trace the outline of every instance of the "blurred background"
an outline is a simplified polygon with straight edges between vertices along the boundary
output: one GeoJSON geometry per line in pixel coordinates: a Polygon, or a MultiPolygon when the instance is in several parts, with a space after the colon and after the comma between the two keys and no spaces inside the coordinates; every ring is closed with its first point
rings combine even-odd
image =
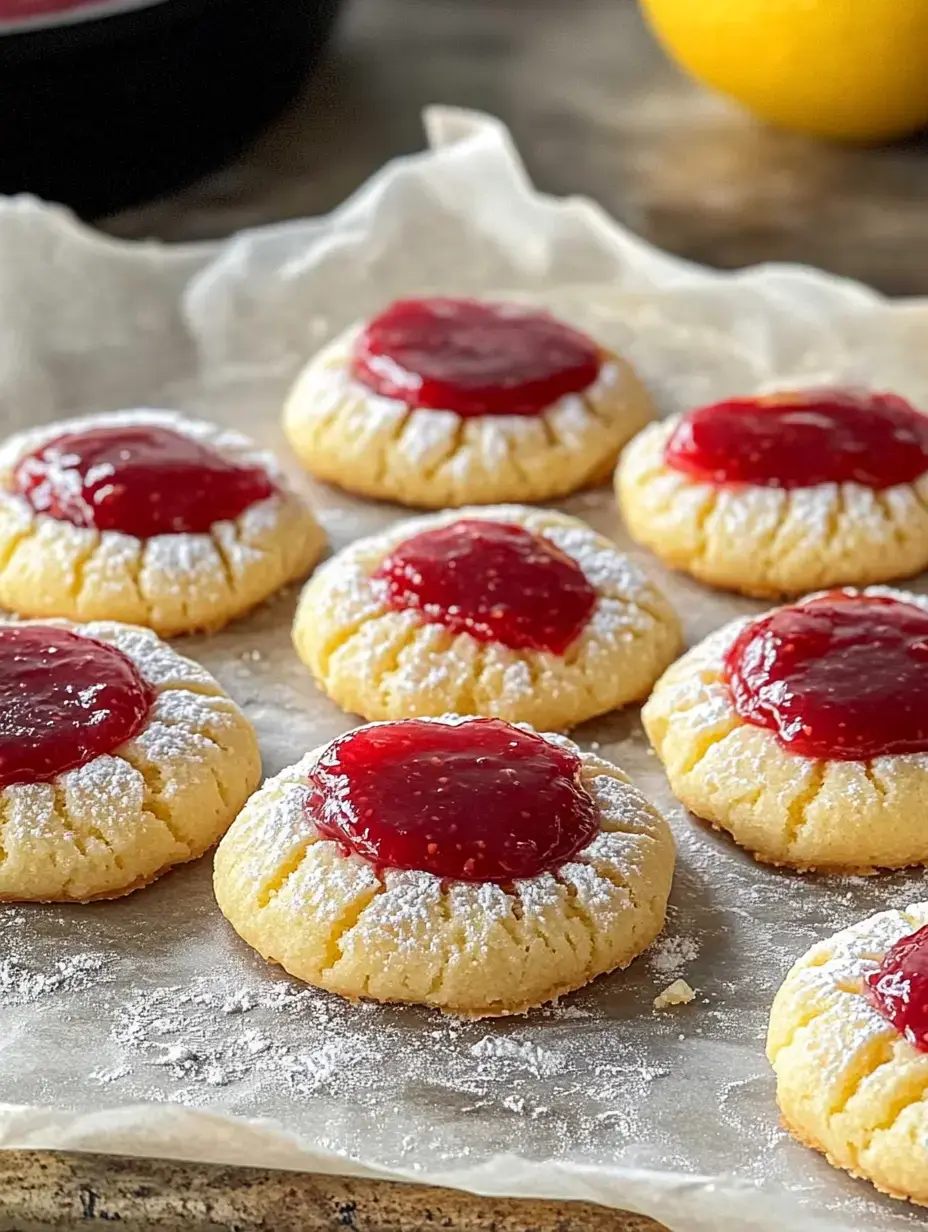
{"type": "Polygon", "coordinates": [[[543,191],[592,195],[626,225],[668,250],[726,269],[769,259],[809,262],[896,293],[928,292],[928,159],[918,128],[928,117],[928,0],[780,0],[776,4],[744,0],[737,29],[725,27],[720,0],[647,0],[649,22],[634,0],[67,0],[0,0],[0,107],[4,116],[0,153],[4,189],[28,187],[70,201],[116,236],[192,240],[222,236],[245,226],[331,210],[389,158],[422,147],[422,106],[438,101],[490,111],[509,124],[533,178],[543,191]],[[749,103],[750,112],[687,76],[678,64],[749,103]],[[782,99],[800,106],[785,116],[790,129],[770,127],[750,111],[783,118],[782,99]],[[773,29],[749,20],[752,10],[782,10],[773,29]],[[824,138],[792,130],[820,126],[822,116],[839,131],[824,138]],[[88,124],[96,135],[90,152],[81,147],[88,124]],[[134,108],[147,97],[142,126],[134,108]],[[816,6],[821,21],[804,28],[816,6]]]}

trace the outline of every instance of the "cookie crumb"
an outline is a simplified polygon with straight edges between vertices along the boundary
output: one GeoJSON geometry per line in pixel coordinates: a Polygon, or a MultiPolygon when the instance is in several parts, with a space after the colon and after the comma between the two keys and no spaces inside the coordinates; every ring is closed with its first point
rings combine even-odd
{"type": "Polygon", "coordinates": [[[653,1005],[656,1010],[662,1010],[672,1006],[689,1003],[695,999],[696,993],[684,979],[677,979],[654,999],[653,1005]]]}

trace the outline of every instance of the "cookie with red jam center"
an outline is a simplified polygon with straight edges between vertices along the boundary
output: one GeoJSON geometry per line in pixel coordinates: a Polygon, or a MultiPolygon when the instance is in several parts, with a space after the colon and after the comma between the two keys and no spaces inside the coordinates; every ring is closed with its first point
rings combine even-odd
{"type": "Polygon", "coordinates": [[[652,404],[628,363],[539,306],[459,298],[435,297],[398,301],[333,341],[309,362],[291,392],[284,411],[284,428],[301,461],[315,475],[360,494],[426,508],[553,499],[607,478],[625,441],[654,416],[652,404]]]}
{"type": "Polygon", "coordinates": [[[24,455],[13,469],[13,488],[36,512],[76,526],[128,535],[144,540],[167,534],[206,534],[216,523],[236,520],[251,507],[272,497],[277,489],[266,467],[235,461],[205,441],[159,423],[112,423],[64,433],[24,455]]]}
{"type": "Polygon", "coordinates": [[[548,728],[565,728],[644,696],[680,646],[679,623],[667,600],[630,558],[581,521],[550,511],[513,506],[465,509],[400,523],[379,535],[354,543],[330,560],[307,585],[297,610],[293,632],[296,649],[324,690],[344,709],[370,719],[398,719],[465,711],[548,728]]]}
{"type": "Polygon", "coordinates": [[[871,1005],[919,1052],[928,1054],[928,925],[924,925],[913,933],[903,937],[890,948],[875,969],[867,973],[864,983],[871,1005]]]}
{"type": "Polygon", "coordinates": [[[218,840],[261,776],[256,736],[247,720],[204,669],[176,654],[148,630],[109,622],[84,624],[0,622],[0,901],[82,901],[120,896],[152,881],[173,866],[199,856],[218,840]]]}
{"type": "Polygon", "coordinates": [[[727,831],[761,861],[844,874],[928,863],[928,838],[920,821],[928,788],[928,606],[923,596],[879,588],[825,592],[759,617],[730,624],[687,653],[660,679],[642,713],[647,733],[664,764],[674,792],[696,815],[727,831]]]}
{"type": "Polygon", "coordinates": [[[136,411],[94,416],[17,434],[0,447],[0,603],[27,616],[118,619],[149,626],[166,635],[215,628],[254,606],[286,582],[303,575],[322,552],[323,536],[308,507],[289,487],[272,459],[239,434],[166,412],[136,411]]]}
{"type": "Polygon", "coordinates": [[[80,768],[135,738],[147,723],[156,698],[155,688],[142,676],[133,662],[117,647],[59,626],[0,624],[0,791],[16,783],[50,782],[63,773],[80,768]]]}
{"type": "Polygon", "coordinates": [[[529,649],[562,656],[587,625],[597,602],[597,592],[578,564],[551,541],[515,523],[477,518],[463,518],[420,532],[401,542],[385,559],[373,576],[374,585],[392,611],[418,611],[427,621],[441,625],[453,633],[466,632],[483,643],[497,643],[514,650],[529,649]]]}
{"type": "Polygon", "coordinates": [[[600,829],[595,806],[580,781],[581,760],[574,752],[497,719],[476,719],[469,723],[445,724],[416,720],[363,727],[330,744],[309,775],[308,812],[320,834],[337,842],[345,852],[362,856],[378,868],[421,870],[447,879],[504,884],[556,871],[588,846],[600,829]]]}
{"type": "Polygon", "coordinates": [[[928,1077],[928,904],[922,901],[900,910],[882,911],[814,945],[790,970],[772,1005],[766,1050],[777,1077],[777,1099],[785,1125],[799,1141],[824,1153],[831,1164],[869,1181],[882,1192],[928,1206],[928,1175],[925,1168],[924,1144],[928,1135],[928,1104],[923,1097],[928,1077]]]}
{"type": "Polygon", "coordinates": [[[352,360],[352,376],[379,396],[402,400],[411,409],[449,410],[462,419],[487,416],[536,416],[564,396],[583,393],[597,380],[601,364],[600,350],[592,340],[544,311],[521,306],[459,299],[437,298],[397,301],[363,327],[355,342],[352,360]]]}
{"type": "Polygon", "coordinates": [[[732,399],[695,409],[647,429],[625,452],[616,477],[621,510],[631,533],[665,561],[713,585],[757,595],[795,594],[826,586],[863,585],[912,575],[928,565],[928,417],[902,397],[890,393],[835,387],[732,399]]]}
{"type": "Polygon", "coordinates": [[[880,594],[871,595],[838,591],[781,609],[746,625],[726,654],[723,675],[739,717],[774,734],[786,752],[821,760],[866,761],[907,753],[928,754],[928,608],[880,594]]]}
{"type": "Polygon", "coordinates": [[[216,853],[214,884],[219,905],[243,940],[303,981],[349,997],[425,1003],[451,1013],[476,1017],[522,1012],[630,962],[661,930],[675,855],[668,825],[620,770],[564,740],[492,719],[449,717],[373,724],[344,735],[268,782],[249,802],[216,853]]]}
{"type": "Polygon", "coordinates": [[[670,468],[719,487],[759,486],[788,489],[810,488],[821,484],[853,483],[878,491],[913,482],[928,471],[928,418],[903,399],[895,395],[836,389],[767,397],[732,399],[707,406],[681,416],[665,445],[665,459],[670,468]]]}

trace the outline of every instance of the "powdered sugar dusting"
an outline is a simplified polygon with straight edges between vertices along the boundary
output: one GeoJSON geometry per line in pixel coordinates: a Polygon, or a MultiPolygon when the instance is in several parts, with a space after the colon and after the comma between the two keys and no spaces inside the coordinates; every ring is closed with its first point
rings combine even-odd
{"type": "Polygon", "coordinates": [[[677,975],[685,970],[687,966],[699,956],[700,948],[698,940],[690,935],[662,937],[650,950],[648,956],[649,965],[656,975],[665,977],[677,975]]]}
{"type": "Polygon", "coordinates": [[[105,953],[79,952],[64,958],[55,960],[43,968],[32,967],[22,960],[9,956],[0,959],[0,1008],[33,1004],[43,998],[76,993],[97,985],[100,981],[112,979],[111,962],[105,953]]]}
{"type": "Polygon", "coordinates": [[[522,1041],[512,1037],[500,1038],[485,1036],[470,1048],[470,1055],[484,1062],[483,1072],[497,1073],[515,1067],[524,1069],[536,1077],[551,1077],[564,1072],[567,1060],[563,1054],[552,1052],[530,1041],[522,1041]]]}
{"type": "Polygon", "coordinates": [[[159,689],[181,687],[203,691],[220,692],[219,686],[209,672],[193,659],[184,656],[149,630],[108,621],[95,621],[77,627],[87,635],[113,644],[133,661],[143,676],[159,689]]]}

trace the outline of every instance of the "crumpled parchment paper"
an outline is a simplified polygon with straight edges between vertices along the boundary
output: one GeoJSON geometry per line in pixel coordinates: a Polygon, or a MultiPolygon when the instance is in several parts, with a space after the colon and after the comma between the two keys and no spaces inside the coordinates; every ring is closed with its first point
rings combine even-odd
{"type": "MultiPolygon", "coordinates": [[[[461,1025],[424,1010],[351,1006],[298,985],[266,966],[233,935],[213,905],[206,859],[123,901],[81,908],[0,908],[0,1146],[89,1150],[412,1179],[493,1194],[582,1198],[650,1214],[678,1232],[782,1231],[900,1232],[922,1217],[839,1174],[780,1131],[762,1042],[768,1005],[785,969],[813,940],[876,910],[926,897],[920,873],[825,882],[765,869],[682,814],[630,711],[584,726],[577,737],[622,764],[670,813],[679,843],[678,869],[666,935],[628,971],[525,1019],[461,1025]],[[692,1005],[654,1013],[653,996],[681,975],[698,991],[692,1005]]],[[[725,276],[667,257],[630,235],[587,200],[554,201],[533,191],[504,128],[484,116],[436,108],[426,117],[431,151],[389,165],[332,216],[247,232],[220,245],[174,249],[105,240],[58,211],[27,200],[0,202],[0,418],[4,431],[90,409],[167,404],[241,427],[286,455],[278,424],[281,397],[303,359],[334,332],[401,293],[502,291],[537,297],[632,358],[666,412],[710,398],[821,377],[868,381],[928,403],[928,306],[915,302],[892,305],[867,289],[798,267],[770,266],[725,276]]],[[[317,693],[289,646],[292,593],[212,638],[189,639],[180,647],[213,669],[257,725],[269,774],[353,723],[317,693]]],[[[682,611],[690,641],[757,605],[709,592],[648,562],[682,611]]],[[[306,482],[336,547],[401,515],[396,508],[359,501],[306,482]]],[[[580,494],[562,506],[625,543],[609,491],[580,494]]]]}

